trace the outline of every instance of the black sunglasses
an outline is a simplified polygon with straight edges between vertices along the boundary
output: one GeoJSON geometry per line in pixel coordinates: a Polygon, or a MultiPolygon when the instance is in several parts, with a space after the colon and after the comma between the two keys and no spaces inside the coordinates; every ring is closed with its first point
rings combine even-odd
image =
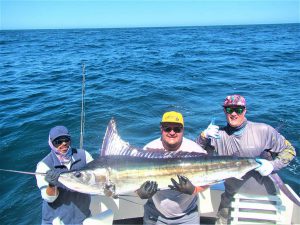
{"type": "Polygon", "coordinates": [[[57,146],[58,146],[65,142],[66,143],[70,142],[70,138],[66,136],[67,137],[59,137],[55,139],[52,143],[57,146]]]}
{"type": "Polygon", "coordinates": [[[243,113],[245,108],[243,107],[233,107],[235,108],[231,107],[225,107],[225,109],[226,113],[231,114],[234,112],[235,112],[239,115],[243,113]]]}
{"type": "Polygon", "coordinates": [[[181,133],[181,132],[183,128],[184,127],[178,126],[172,127],[166,126],[162,126],[163,131],[168,132],[168,133],[172,131],[172,130],[176,133],[181,133]]]}

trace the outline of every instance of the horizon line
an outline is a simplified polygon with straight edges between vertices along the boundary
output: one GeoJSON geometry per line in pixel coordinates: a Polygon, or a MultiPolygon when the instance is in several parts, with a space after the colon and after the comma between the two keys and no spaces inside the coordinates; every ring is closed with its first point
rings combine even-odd
{"type": "Polygon", "coordinates": [[[83,29],[81,30],[88,29],[135,29],[144,28],[142,29],[149,28],[171,28],[190,27],[207,27],[226,26],[248,26],[267,25],[279,25],[296,24],[300,24],[300,22],[283,22],[281,23],[262,23],[236,24],[232,24],[206,25],[180,25],[160,26],[135,26],[129,27],[131,26],[125,27],[127,26],[121,27],[123,26],[117,27],[73,27],[67,28],[69,27],[63,28],[17,28],[1,29],[0,27],[0,31],[13,31],[32,30],[72,30],[79,29],[77,30],[83,29]]]}

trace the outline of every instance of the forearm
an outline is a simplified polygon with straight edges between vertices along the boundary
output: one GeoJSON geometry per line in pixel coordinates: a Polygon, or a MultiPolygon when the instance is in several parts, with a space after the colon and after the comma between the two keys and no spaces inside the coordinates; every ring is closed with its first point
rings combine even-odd
{"type": "Polygon", "coordinates": [[[209,189],[209,185],[205,185],[207,186],[196,186],[193,194],[205,191],[208,187],[209,189]]]}
{"type": "Polygon", "coordinates": [[[215,151],[215,149],[211,144],[211,140],[209,138],[205,138],[203,135],[203,131],[197,138],[195,142],[201,146],[202,148],[206,150],[209,155],[213,155],[215,151]]]}
{"type": "Polygon", "coordinates": [[[285,147],[277,156],[272,163],[274,167],[274,170],[277,171],[286,166],[293,160],[296,155],[296,153],[295,149],[291,144],[289,141],[285,140],[285,147]]]}
{"type": "Polygon", "coordinates": [[[48,187],[44,187],[40,189],[42,198],[47,202],[54,202],[57,198],[59,194],[59,191],[57,187],[53,187],[47,186],[48,187]]]}
{"type": "MultiPolygon", "coordinates": [[[[49,186],[49,183],[45,180],[45,176],[43,175],[36,175],[37,185],[41,192],[41,195],[44,200],[48,202],[54,202],[57,198],[59,194],[57,187],[51,186],[49,186]]],[[[49,170],[49,168],[45,163],[41,162],[37,165],[36,173],[47,173],[45,172],[49,170]]]]}
{"type": "Polygon", "coordinates": [[[203,135],[203,132],[197,137],[195,142],[201,146],[201,147],[205,149],[210,143],[210,140],[203,135]]]}
{"type": "Polygon", "coordinates": [[[49,197],[52,196],[56,196],[57,197],[59,193],[58,189],[56,188],[58,187],[52,186],[48,186],[46,189],[46,193],[49,197]]]}

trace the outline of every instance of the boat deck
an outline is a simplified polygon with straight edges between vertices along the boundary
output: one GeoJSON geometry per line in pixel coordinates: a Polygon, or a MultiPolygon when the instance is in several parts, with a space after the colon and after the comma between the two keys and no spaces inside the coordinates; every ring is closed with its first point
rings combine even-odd
{"type": "MultiPolygon", "coordinates": [[[[92,212],[93,217],[98,217],[98,221],[108,221],[103,224],[143,224],[143,206],[146,201],[141,199],[134,193],[128,193],[127,197],[123,197],[118,199],[115,199],[103,196],[93,196],[90,208],[92,212]]],[[[216,213],[217,213],[221,197],[224,190],[224,186],[220,185],[215,185],[202,192],[199,193],[199,202],[198,202],[200,217],[200,221],[202,225],[209,224],[214,224],[216,219],[216,213]]],[[[284,219],[284,221],[289,221],[282,224],[300,224],[300,207],[293,203],[285,194],[280,192],[279,197],[282,203],[280,209],[280,217],[284,219]]],[[[295,194],[289,186],[287,186],[295,196],[295,197],[299,198],[296,193],[295,194]]],[[[259,196],[256,197],[259,199],[259,196]]]]}
{"type": "MultiPolygon", "coordinates": [[[[113,225],[139,225],[143,224],[143,218],[141,217],[137,218],[134,218],[121,220],[117,220],[113,221],[113,225]]],[[[208,225],[215,224],[215,222],[216,218],[208,217],[200,217],[200,224],[203,225],[208,225]]]]}

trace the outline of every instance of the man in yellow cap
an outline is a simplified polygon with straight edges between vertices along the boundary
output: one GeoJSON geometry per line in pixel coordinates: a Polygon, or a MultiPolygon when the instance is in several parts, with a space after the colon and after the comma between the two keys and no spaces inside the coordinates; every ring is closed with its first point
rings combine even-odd
{"type": "MultiPolygon", "coordinates": [[[[149,199],[144,206],[144,214],[143,223],[148,225],[153,224],[200,224],[200,217],[197,206],[198,197],[197,193],[203,191],[207,187],[196,187],[190,182],[188,178],[178,174],[178,183],[172,177],[171,181],[173,185],[169,185],[170,189],[158,191],[157,183],[153,181],[146,181],[136,193],[143,199],[149,199]]],[[[161,137],[158,138],[145,145],[143,149],[151,151],[176,151],[197,152],[206,154],[205,150],[193,141],[183,137],[184,129],[184,122],[182,114],[178,112],[173,111],[164,113],[160,125],[161,133],[161,137]]]]}
{"type": "Polygon", "coordinates": [[[182,114],[174,111],[164,113],[160,125],[161,133],[161,137],[154,140],[144,146],[143,150],[155,150],[176,151],[197,152],[206,153],[206,151],[196,143],[193,141],[183,137],[184,131],[184,122],[182,114]]]}

